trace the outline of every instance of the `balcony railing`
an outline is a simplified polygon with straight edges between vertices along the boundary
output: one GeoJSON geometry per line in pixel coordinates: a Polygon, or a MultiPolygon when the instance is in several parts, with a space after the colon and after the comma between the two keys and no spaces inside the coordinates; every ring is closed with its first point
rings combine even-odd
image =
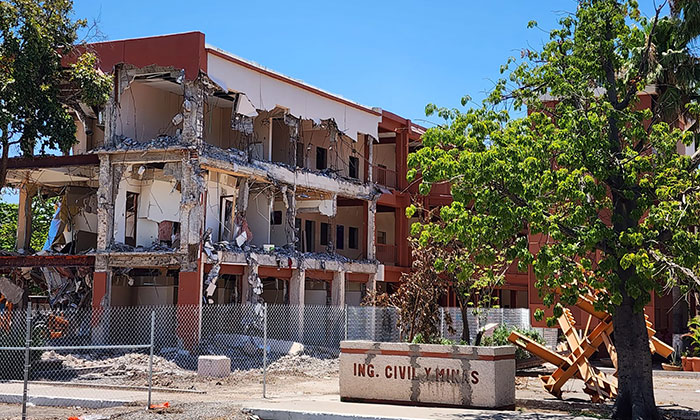
{"type": "Polygon", "coordinates": [[[376,257],[381,263],[389,265],[395,265],[397,261],[397,245],[376,244],[376,257]]]}
{"type": "Polygon", "coordinates": [[[372,180],[378,184],[391,188],[397,188],[397,183],[398,175],[396,171],[392,170],[380,165],[372,165],[372,180]]]}

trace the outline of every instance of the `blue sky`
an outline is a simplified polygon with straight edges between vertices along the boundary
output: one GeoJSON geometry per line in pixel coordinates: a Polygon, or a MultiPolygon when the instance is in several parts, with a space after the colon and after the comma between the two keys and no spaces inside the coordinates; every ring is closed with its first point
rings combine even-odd
{"type": "Polygon", "coordinates": [[[518,56],[522,48],[540,46],[547,35],[542,29],[526,29],[528,20],[537,20],[543,30],[553,28],[561,14],[575,10],[575,0],[412,1],[201,1],[191,2],[144,0],[74,0],[76,16],[99,21],[99,27],[107,40],[198,30],[204,32],[208,43],[293,77],[367,105],[378,106],[415,120],[424,118],[424,106],[430,102],[453,107],[465,93],[479,100],[498,75],[499,66],[510,56],[518,56]]]}
{"type": "MultiPolygon", "coordinates": [[[[499,75],[499,68],[509,56],[519,56],[522,48],[538,48],[548,37],[546,31],[555,27],[558,19],[566,13],[575,11],[576,0],[555,0],[427,1],[233,1],[229,0],[185,2],[173,0],[74,0],[75,16],[96,22],[104,40],[149,36],[197,30],[204,32],[208,43],[280,72],[369,106],[377,106],[426,125],[424,110],[426,104],[434,103],[440,106],[458,106],[461,96],[468,95],[480,102],[499,75]],[[537,20],[540,28],[526,29],[528,20],[537,20]]],[[[653,12],[653,0],[640,0],[644,13],[653,12]]]]}

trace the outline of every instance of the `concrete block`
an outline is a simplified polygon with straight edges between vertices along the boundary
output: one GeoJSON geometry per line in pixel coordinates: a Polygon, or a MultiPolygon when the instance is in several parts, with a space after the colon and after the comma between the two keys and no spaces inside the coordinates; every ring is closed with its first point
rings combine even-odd
{"type": "Polygon", "coordinates": [[[372,402],[393,402],[402,404],[490,408],[513,408],[515,403],[515,348],[511,346],[483,347],[449,345],[371,342],[367,341],[343,341],[341,345],[339,382],[341,401],[372,402]]]}
{"type": "Polygon", "coordinates": [[[227,377],[231,371],[231,359],[225,356],[208,355],[206,356],[199,356],[198,361],[198,376],[211,377],[227,377]]]}

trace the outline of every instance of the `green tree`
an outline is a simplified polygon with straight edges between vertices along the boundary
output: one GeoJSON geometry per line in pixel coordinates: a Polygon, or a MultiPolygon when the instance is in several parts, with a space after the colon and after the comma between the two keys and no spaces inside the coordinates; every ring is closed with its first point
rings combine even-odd
{"type": "MultiPolygon", "coordinates": [[[[483,310],[494,306],[498,303],[494,293],[495,289],[502,284],[509,264],[500,250],[481,251],[475,254],[468,254],[469,246],[455,236],[441,237],[440,233],[446,228],[446,222],[442,220],[438,208],[427,210],[418,205],[411,208],[411,215],[420,214],[424,223],[416,223],[411,227],[412,235],[410,241],[414,261],[412,271],[403,277],[401,288],[416,289],[414,295],[422,297],[417,306],[424,308],[430,308],[434,306],[434,310],[426,313],[438,312],[440,308],[439,301],[426,293],[426,289],[435,288],[438,297],[448,294],[450,287],[455,293],[463,321],[470,313],[476,316],[477,326],[475,345],[479,345],[480,331],[480,316],[483,310]]],[[[472,342],[468,322],[463,322],[461,341],[468,343],[472,342]]],[[[409,306],[406,315],[415,317],[418,313],[409,306]]],[[[419,330],[424,337],[430,337],[429,331],[419,330]]]]}
{"type": "Polygon", "coordinates": [[[84,118],[79,102],[91,107],[98,107],[107,101],[111,85],[111,78],[101,73],[96,67],[96,56],[87,53],[77,57],[74,64],[66,66],[61,61],[74,51],[78,30],[87,24],[84,20],[71,20],[72,0],[9,0],[0,2],[0,149],[0,188],[5,186],[7,165],[10,145],[18,144],[23,156],[32,156],[37,146],[43,151],[47,149],[57,149],[66,153],[76,141],[75,135],[76,127],[72,113],[84,118]]]}
{"type": "MultiPolygon", "coordinates": [[[[651,20],[641,16],[635,0],[580,0],[575,14],[565,16],[540,51],[523,50],[521,60],[510,59],[500,70],[504,75],[482,106],[466,110],[429,107],[425,110],[445,118],[445,124],[428,130],[423,137],[423,148],[409,156],[410,177],[422,172],[421,192],[426,193],[433,183],[451,181],[454,202],[440,211],[446,228],[429,232],[435,240],[447,242],[456,238],[465,244],[468,256],[500,249],[524,271],[531,263],[541,295],[556,317],[562,313],[562,305],[574,305],[581,294],[596,291],[597,307],[612,312],[618,358],[619,393],[614,408],[614,418],[657,419],[649,347],[643,309],[653,293],[678,283],[690,288],[700,285],[696,272],[700,264],[700,237],[694,228],[700,223],[700,155],[686,156],[677,153],[677,144],[693,142],[694,135],[653,117],[652,110],[639,106],[639,95],[652,84],[663,69],[654,46],[660,8],[651,20]],[[529,251],[528,234],[548,238],[537,253],[529,251]],[[508,110],[515,109],[521,116],[526,104],[527,116],[513,117],[508,110]]],[[[688,109],[696,112],[698,107],[690,102],[688,109]]]]}
{"type": "MultiPolygon", "coordinates": [[[[37,196],[32,203],[32,235],[30,243],[31,248],[35,251],[41,250],[47,238],[50,224],[53,216],[58,198],[54,197],[44,200],[37,196]]],[[[18,216],[18,205],[10,203],[0,202],[0,250],[14,252],[16,247],[18,216]]]]}

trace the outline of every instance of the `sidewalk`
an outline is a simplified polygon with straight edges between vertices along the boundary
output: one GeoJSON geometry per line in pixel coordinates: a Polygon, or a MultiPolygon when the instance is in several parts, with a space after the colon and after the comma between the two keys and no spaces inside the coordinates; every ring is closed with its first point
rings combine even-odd
{"type": "Polygon", "coordinates": [[[484,419],[505,420],[516,419],[549,420],[576,419],[588,419],[588,417],[575,417],[563,414],[541,413],[516,411],[504,411],[469,409],[418,407],[395,405],[352,403],[340,402],[338,395],[331,395],[310,399],[283,399],[250,401],[242,403],[243,411],[251,413],[265,420],[302,420],[306,419],[325,420],[392,420],[396,419],[453,420],[477,420],[484,419]]]}
{"type": "MultiPolygon", "coordinates": [[[[99,393],[92,387],[77,387],[66,385],[30,384],[28,390],[28,402],[37,406],[69,407],[74,406],[89,408],[101,408],[130,405],[141,401],[145,407],[148,396],[147,391],[123,389],[102,389],[99,393]],[[94,398],[97,394],[101,398],[94,398]]],[[[22,404],[23,384],[12,382],[0,382],[0,403],[22,404]]],[[[152,396],[154,401],[165,398],[168,394],[160,392],[153,392],[152,396]]]]}

